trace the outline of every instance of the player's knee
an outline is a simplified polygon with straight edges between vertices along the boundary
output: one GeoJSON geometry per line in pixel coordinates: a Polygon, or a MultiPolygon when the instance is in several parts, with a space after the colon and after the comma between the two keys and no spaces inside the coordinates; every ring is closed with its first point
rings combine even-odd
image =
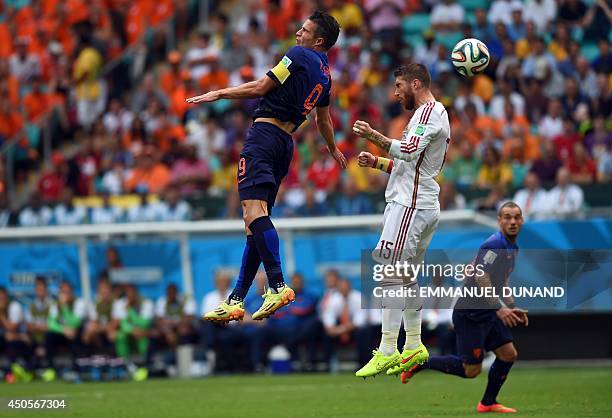
{"type": "Polygon", "coordinates": [[[464,365],[465,376],[468,378],[474,378],[478,376],[481,372],[481,365],[479,364],[477,365],[464,365]]]}
{"type": "Polygon", "coordinates": [[[518,353],[517,351],[514,347],[510,347],[505,350],[497,355],[497,359],[498,358],[503,361],[508,362],[515,362],[518,357],[518,353]]]}
{"type": "Polygon", "coordinates": [[[254,220],[260,217],[267,216],[267,203],[262,201],[256,201],[243,201],[242,203],[243,219],[247,227],[254,220]]]}

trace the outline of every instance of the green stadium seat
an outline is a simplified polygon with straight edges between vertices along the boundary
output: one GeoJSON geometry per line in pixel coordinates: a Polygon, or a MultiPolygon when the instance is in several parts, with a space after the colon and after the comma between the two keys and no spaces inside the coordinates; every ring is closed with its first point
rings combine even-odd
{"type": "Polygon", "coordinates": [[[423,44],[425,43],[421,34],[404,34],[402,37],[403,42],[407,45],[413,48],[418,45],[423,44]]]}
{"type": "Polygon", "coordinates": [[[424,13],[415,13],[405,17],[402,22],[402,30],[404,34],[420,34],[426,29],[431,27],[429,15],[424,13]]]}
{"type": "Polygon", "coordinates": [[[592,61],[593,60],[597,57],[599,56],[599,50],[597,44],[592,42],[588,42],[581,46],[581,53],[588,61],[592,61]]]}
{"type": "Polygon", "coordinates": [[[450,50],[454,47],[456,43],[460,41],[463,37],[462,33],[458,32],[453,32],[451,33],[436,33],[436,41],[445,47],[450,50]]]}
{"type": "Polygon", "coordinates": [[[461,0],[457,3],[459,3],[465,8],[466,12],[472,12],[477,9],[481,8],[482,9],[488,9],[489,7],[489,2],[486,0],[461,0]]]}
{"type": "Polygon", "coordinates": [[[467,23],[471,25],[474,25],[476,22],[476,17],[474,12],[466,11],[465,18],[465,23],[467,23]]]}

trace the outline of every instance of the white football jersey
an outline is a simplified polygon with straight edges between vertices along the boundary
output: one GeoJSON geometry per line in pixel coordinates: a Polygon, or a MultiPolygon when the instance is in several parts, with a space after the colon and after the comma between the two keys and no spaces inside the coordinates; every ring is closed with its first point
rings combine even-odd
{"type": "Polygon", "coordinates": [[[425,103],[416,110],[403,133],[401,141],[394,140],[390,148],[390,154],[394,159],[394,165],[387,186],[385,196],[387,202],[395,202],[407,207],[422,209],[439,209],[439,202],[438,198],[440,188],[435,178],[440,172],[444,163],[448,145],[450,141],[450,125],[446,109],[439,101],[425,103]]]}

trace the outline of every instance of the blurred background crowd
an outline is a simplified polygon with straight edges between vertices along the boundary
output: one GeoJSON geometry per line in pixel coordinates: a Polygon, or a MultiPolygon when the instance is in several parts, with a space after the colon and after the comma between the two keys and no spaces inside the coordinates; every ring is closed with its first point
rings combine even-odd
{"type": "Polygon", "coordinates": [[[295,157],[272,214],[278,217],[380,213],[387,174],[357,167],[356,155],[369,147],[350,132],[354,120],[363,119],[392,138],[399,138],[410,117],[393,99],[393,69],[412,60],[427,65],[433,75],[435,96],[447,106],[452,128],[451,145],[441,180],[441,209],[494,210],[504,199],[515,198],[530,219],[575,217],[588,207],[610,207],[612,66],[610,47],[611,0],[440,0],[247,0],[155,0],[0,0],[0,226],[33,226],[242,217],[236,189],[237,159],[257,101],[222,101],[199,107],[185,103],[187,97],[262,77],[294,42],[294,34],[308,14],[319,7],[331,11],[343,27],[340,39],[329,55],[333,78],[332,112],[337,142],[350,161],[348,169],[342,172],[327,152],[313,122],[307,122],[295,135],[295,157]],[[458,40],[473,36],[487,43],[492,59],[485,73],[472,79],[461,78],[452,68],[449,51],[458,40]]]}
{"type": "MultiPolygon", "coordinates": [[[[0,344],[0,362],[20,381],[31,381],[35,375],[47,381],[54,380],[59,372],[63,379],[121,379],[127,377],[129,369],[136,380],[139,370],[146,370],[143,375],[176,376],[182,349],[188,348],[191,366],[187,373],[193,375],[232,372],[338,371],[342,367],[354,368],[354,364],[367,362],[372,347],[378,344],[382,314],[380,309],[362,309],[362,294],[335,270],[328,270],[320,280],[324,282],[323,294],[316,294],[306,287],[304,277],[297,272],[289,279],[296,294],[296,301],[264,322],[252,320],[249,313],[259,309],[267,280],[264,272],[258,273],[254,286],[256,290],[245,299],[246,317],[242,322],[221,325],[197,319],[202,313],[216,308],[231,292],[231,276],[220,270],[214,279],[215,288],[197,302],[178,293],[176,284],[168,285],[164,294],[155,301],[144,297],[135,285],[111,283],[107,271],[100,275],[94,302],[77,297],[68,281],[51,288],[43,277],[36,278],[34,299],[22,304],[10,297],[5,288],[0,288],[0,324],[5,328],[0,344]],[[278,360],[282,360],[282,369],[276,369],[278,360]],[[58,294],[57,300],[50,294],[58,294]]],[[[455,336],[451,321],[451,309],[429,309],[424,313],[423,340],[433,351],[446,354],[455,352],[455,336]]]]}

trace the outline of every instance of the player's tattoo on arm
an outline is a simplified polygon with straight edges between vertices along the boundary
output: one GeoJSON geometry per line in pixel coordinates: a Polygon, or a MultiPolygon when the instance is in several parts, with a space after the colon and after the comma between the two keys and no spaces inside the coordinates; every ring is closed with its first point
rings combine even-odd
{"type": "Polygon", "coordinates": [[[372,130],[372,132],[366,135],[366,139],[368,140],[380,148],[388,152],[390,149],[393,140],[385,136],[376,130],[372,130]]]}
{"type": "MultiPolygon", "coordinates": [[[[483,275],[475,275],[475,281],[478,286],[482,288],[491,288],[493,287],[491,278],[489,273],[483,271],[483,275]]],[[[499,297],[490,296],[492,297],[483,297],[482,299],[487,302],[488,305],[493,309],[498,309],[502,307],[499,301],[499,297]]]]}

